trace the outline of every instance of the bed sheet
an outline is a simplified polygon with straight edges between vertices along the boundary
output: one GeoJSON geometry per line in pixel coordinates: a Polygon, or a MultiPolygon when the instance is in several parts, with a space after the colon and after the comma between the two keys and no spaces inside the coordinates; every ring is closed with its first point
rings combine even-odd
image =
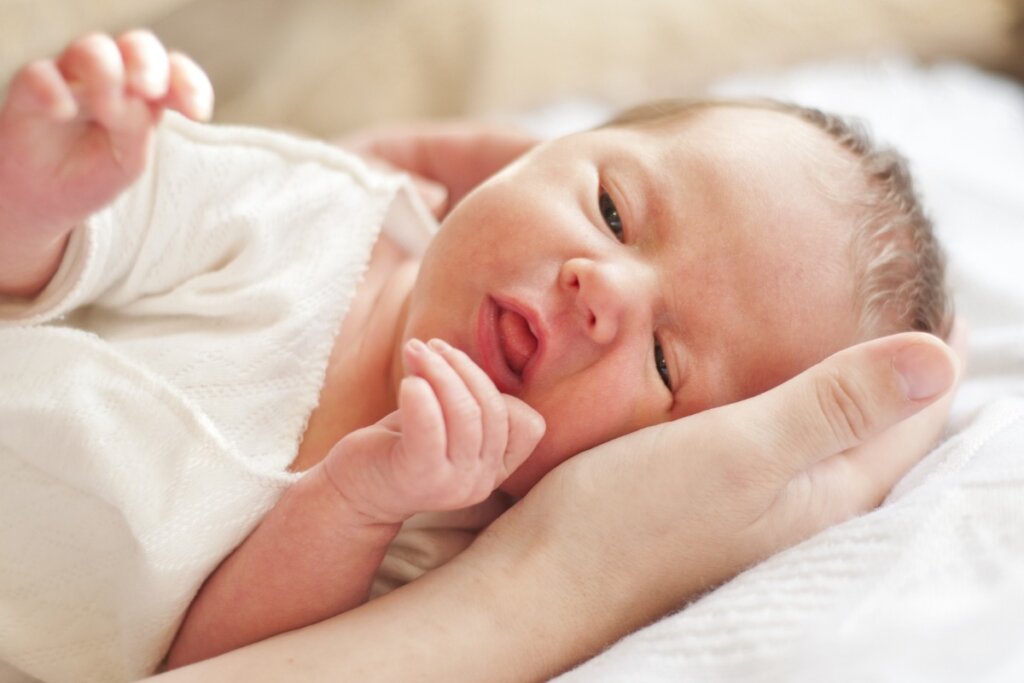
{"type": "MultiPolygon", "coordinates": [[[[896,58],[869,63],[834,63],[734,79],[714,87],[715,93],[771,95],[859,116],[881,140],[890,141],[906,153],[947,252],[957,308],[970,329],[967,371],[943,442],[896,486],[881,508],[825,532],[752,568],[684,609],[628,637],[557,680],[563,683],[613,681],[1020,681],[1024,679],[1024,381],[1024,91],[1020,86],[956,63],[924,67],[896,58]]],[[[573,104],[570,115],[588,123],[598,115],[595,106],[573,104]]],[[[540,128],[565,124],[549,110],[529,121],[540,128]]]]}

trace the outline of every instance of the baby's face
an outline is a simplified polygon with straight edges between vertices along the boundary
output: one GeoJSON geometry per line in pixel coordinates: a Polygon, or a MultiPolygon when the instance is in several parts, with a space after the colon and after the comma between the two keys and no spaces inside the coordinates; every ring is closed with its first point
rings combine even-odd
{"type": "Polygon", "coordinates": [[[502,488],[520,496],[555,465],[585,449],[640,428],[755,395],[783,381],[857,339],[852,270],[848,254],[851,217],[821,189],[842,165],[836,145],[823,133],[794,117],[769,111],[725,108],[705,111],[684,122],[634,129],[612,128],[578,134],[542,145],[467,196],[450,214],[426,254],[410,301],[404,339],[440,337],[467,352],[504,392],[521,398],[545,416],[548,430],[536,450],[502,488]]]}

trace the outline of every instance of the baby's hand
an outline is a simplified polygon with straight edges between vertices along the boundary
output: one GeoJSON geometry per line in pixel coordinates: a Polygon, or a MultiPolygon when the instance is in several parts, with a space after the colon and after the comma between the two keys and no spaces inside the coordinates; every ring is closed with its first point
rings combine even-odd
{"type": "Polygon", "coordinates": [[[427,345],[414,339],[405,346],[405,360],[410,373],[400,384],[399,409],[373,426],[354,432],[339,442],[324,461],[328,476],[348,502],[373,523],[399,523],[417,512],[459,509],[483,501],[529,456],[544,432],[543,418],[522,401],[500,393],[488,376],[464,353],[437,339],[427,345]]]}
{"type": "Polygon", "coordinates": [[[164,108],[175,109],[194,119],[208,119],[212,112],[213,90],[204,72],[189,58],[166,50],[152,33],[142,30],[125,33],[116,39],[97,33],[74,41],[58,58],[38,60],[21,68],[14,76],[0,111],[0,226],[13,238],[35,242],[52,241],[111,201],[138,177],[147,161],[152,133],[164,108]]]}

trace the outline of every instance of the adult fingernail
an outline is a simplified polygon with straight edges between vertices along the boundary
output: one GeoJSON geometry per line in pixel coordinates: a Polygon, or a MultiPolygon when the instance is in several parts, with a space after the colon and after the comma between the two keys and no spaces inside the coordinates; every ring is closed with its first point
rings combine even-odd
{"type": "Polygon", "coordinates": [[[902,380],[906,396],[912,400],[920,400],[930,398],[943,392],[951,386],[955,378],[955,370],[948,355],[937,345],[922,343],[915,343],[902,348],[893,358],[892,365],[902,380]]]}
{"type": "Polygon", "coordinates": [[[443,186],[417,177],[414,179],[414,183],[421,198],[437,219],[442,217],[447,204],[448,192],[443,186]]]}

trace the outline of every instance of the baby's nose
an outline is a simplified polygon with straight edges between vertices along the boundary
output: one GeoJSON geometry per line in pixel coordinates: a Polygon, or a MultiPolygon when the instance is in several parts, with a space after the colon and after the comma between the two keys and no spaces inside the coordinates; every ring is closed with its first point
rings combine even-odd
{"type": "MultiPolygon", "coordinates": [[[[617,338],[628,314],[630,297],[630,278],[624,265],[574,257],[564,263],[559,276],[560,285],[570,297],[586,334],[598,344],[608,344],[617,338]]],[[[633,296],[639,296],[640,292],[634,291],[633,296]]]]}

